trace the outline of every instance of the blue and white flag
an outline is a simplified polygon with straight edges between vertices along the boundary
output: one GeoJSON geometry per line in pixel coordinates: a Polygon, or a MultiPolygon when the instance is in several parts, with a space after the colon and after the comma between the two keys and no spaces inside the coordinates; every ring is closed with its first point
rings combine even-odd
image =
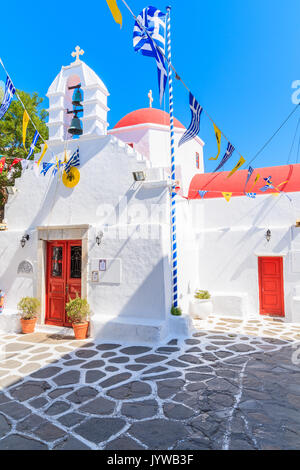
{"type": "Polygon", "coordinates": [[[246,195],[247,197],[255,199],[256,197],[256,193],[250,192],[246,193],[246,195]]]}
{"type": "Polygon", "coordinates": [[[214,171],[215,172],[217,171],[224,166],[225,163],[229,160],[233,153],[235,149],[233,145],[229,142],[228,143],[228,144],[226,152],[224,156],[221,161],[217,167],[214,171]]]}
{"type": "Polygon", "coordinates": [[[266,181],[266,184],[271,185],[272,183],[271,178],[273,177],[271,176],[268,177],[263,179],[266,181]]]}
{"type": "Polygon", "coordinates": [[[2,103],[0,107],[0,119],[2,119],[9,107],[14,96],[16,90],[10,78],[7,76],[6,82],[4,95],[2,103]]]}
{"type": "Polygon", "coordinates": [[[149,40],[149,35],[153,41],[157,44],[164,53],[165,49],[165,44],[166,26],[165,17],[166,15],[159,10],[154,7],[150,6],[143,9],[143,10],[137,18],[134,26],[133,35],[133,45],[135,52],[139,51],[144,55],[152,57],[156,57],[155,56],[149,40]],[[148,33],[147,35],[146,30],[148,33]]]}
{"type": "Polygon", "coordinates": [[[264,192],[268,190],[269,189],[274,189],[274,186],[272,184],[268,184],[264,186],[265,187],[260,188],[260,191],[264,192]]]}
{"type": "Polygon", "coordinates": [[[186,142],[196,137],[199,132],[200,128],[200,120],[203,109],[192,94],[193,93],[189,93],[189,103],[191,111],[192,117],[189,127],[181,138],[179,142],[178,146],[180,146],[186,142]]]}
{"type": "Polygon", "coordinates": [[[133,44],[134,50],[146,56],[155,58],[157,66],[160,102],[161,103],[165,91],[167,80],[167,71],[163,54],[165,50],[165,33],[166,29],[165,14],[154,7],[146,7],[136,19],[133,34],[133,44]]]}
{"type": "Polygon", "coordinates": [[[32,155],[35,147],[37,143],[39,136],[40,138],[38,131],[35,131],[35,133],[31,144],[30,147],[28,155],[26,159],[28,160],[32,155]]]}
{"type": "Polygon", "coordinates": [[[55,163],[51,163],[43,162],[43,168],[40,173],[44,175],[45,176],[48,171],[54,164],[55,163]]]}
{"type": "Polygon", "coordinates": [[[203,190],[198,190],[198,192],[201,198],[203,199],[204,197],[208,192],[209,191],[203,190]]]}
{"type": "MultiPolygon", "coordinates": [[[[254,170],[251,166],[249,166],[248,171],[248,173],[245,185],[244,192],[245,192],[247,185],[254,170]]],[[[246,193],[249,194],[253,194],[251,193],[246,193]]]]}
{"type": "Polygon", "coordinates": [[[71,167],[75,167],[80,166],[79,148],[77,148],[77,149],[73,154],[68,161],[65,166],[65,170],[68,175],[69,172],[71,167]]]}
{"type": "Polygon", "coordinates": [[[55,176],[57,173],[59,168],[60,169],[63,165],[63,164],[60,159],[55,165],[55,167],[52,172],[52,176],[55,176]]]}

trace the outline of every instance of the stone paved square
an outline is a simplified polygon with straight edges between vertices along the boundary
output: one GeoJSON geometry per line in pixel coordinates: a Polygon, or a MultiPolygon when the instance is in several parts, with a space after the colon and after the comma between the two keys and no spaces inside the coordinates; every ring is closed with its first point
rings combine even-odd
{"type": "Polygon", "coordinates": [[[266,320],[254,323],[211,317],[205,322],[195,320],[195,331],[188,339],[176,338],[154,347],[140,345],[94,344],[90,339],[80,342],[69,337],[39,333],[29,335],[1,334],[0,393],[0,449],[61,450],[123,450],[160,449],[164,450],[239,449],[246,450],[287,449],[300,449],[300,365],[295,364],[300,330],[293,325],[266,320]],[[34,363],[34,369],[28,367],[34,363]]]}

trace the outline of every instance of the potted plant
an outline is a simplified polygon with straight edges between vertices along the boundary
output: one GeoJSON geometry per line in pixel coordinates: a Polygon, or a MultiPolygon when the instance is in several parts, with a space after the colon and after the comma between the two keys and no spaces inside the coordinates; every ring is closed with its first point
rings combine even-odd
{"type": "Polygon", "coordinates": [[[195,293],[194,298],[195,299],[193,303],[192,304],[191,312],[194,317],[204,319],[213,312],[213,306],[211,301],[211,297],[210,293],[206,290],[201,290],[197,289],[195,293]]]}
{"type": "Polygon", "coordinates": [[[89,324],[90,308],[88,303],[86,299],[81,299],[76,293],[76,299],[70,299],[66,306],[66,311],[68,318],[72,324],[73,330],[74,330],[75,338],[80,340],[86,338],[89,324]]]}
{"type": "Polygon", "coordinates": [[[22,331],[25,334],[32,333],[34,332],[37,319],[38,315],[37,311],[40,304],[39,299],[32,297],[23,297],[18,304],[18,309],[20,312],[21,320],[20,318],[22,331]]]}
{"type": "Polygon", "coordinates": [[[174,316],[181,316],[182,314],[182,309],[180,307],[176,307],[172,306],[171,309],[171,314],[174,316]]]}

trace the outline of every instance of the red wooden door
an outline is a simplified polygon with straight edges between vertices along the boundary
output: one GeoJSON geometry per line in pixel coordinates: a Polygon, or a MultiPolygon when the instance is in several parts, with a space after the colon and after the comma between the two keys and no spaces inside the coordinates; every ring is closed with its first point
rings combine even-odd
{"type": "Polygon", "coordinates": [[[281,257],[258,257],[259,277],[260,309],[260,315],[267,315],[285,317],[284,306],[284,293],[283,270],[283,261],[281,257]]]}
{"type": "Polygon", "coordinates": [[[75,298],[77,293],[81,297],[81,240],[77,241],[52,241],[47,243],[47,269],[46,292],[46,323],[59,326],[71,326],[66,315],[65,308],[65,304],[71,299],[75,298]]]}

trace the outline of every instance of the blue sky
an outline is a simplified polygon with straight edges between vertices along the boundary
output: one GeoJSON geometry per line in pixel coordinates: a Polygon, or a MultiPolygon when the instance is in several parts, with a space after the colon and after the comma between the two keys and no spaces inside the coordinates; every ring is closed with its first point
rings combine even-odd
{"type": "MultiPolygon", "coordinates": [[[[299,56],[300,32],[299,26],[300,0],[217,0],[204,2],[199,0],[171,0],[172,12],[172,61],[178,72],[197,98],[248,162],[295,106],[291,101],[293,81],[300,80],[299,56]]],[[[78,43],[85,51],[84,60],[102,79],[110,91],[109,104],[109,120],[111,127],[124,115],[132,110],[148,106],[148,90],[153,89],[154,107],[159,107],[156,69],[154,60],[134,53],[132,46],[133,19],[120,0],[118,2],[123,15],[123,26],[121,30],[112,17],[105,0],[73,1],[69,3],[53,0],[47,3],[36,0],[22,2],[11,0],[8,6],[2,7],[2,17],[7,18],[1,25],[2,46],[0,54],[16,86],[30,92],[36,91],[43,96],[62,65],[67,65],[73,60],[70,55],[78,43]],[[15,12],[10,23],[7,19],[9,15],[4,13],[5,8],[15,12]]],[[[254,163],[254,167],[279,165],[286,163],[300,113],[299,108],[287,125],[254,163]]],[[[216,164],[207,160],[216,153],[216,145],[211,122],[203,114],[200,135],[206,144],[204,149],[206,171],[212,171],[216,164]]],[[[188,94],[181,84],[176,81],[174,90],[175,100],[175,116],[185,124],[189,124],[188,94]]],[[[144,0],[127,0],[136,15],[148,4],[144,0]]],[[[151,4],[164,11],[168,2],[160,0],[151,0],[151,4]]],[[[236,153],[224,169],[230,169],[239,159],[236,153]]],[[[296,163],[298,139],[290,160],[296,163]]],[[[227,146],[223,140],[222,154],[227,146]]]]}

